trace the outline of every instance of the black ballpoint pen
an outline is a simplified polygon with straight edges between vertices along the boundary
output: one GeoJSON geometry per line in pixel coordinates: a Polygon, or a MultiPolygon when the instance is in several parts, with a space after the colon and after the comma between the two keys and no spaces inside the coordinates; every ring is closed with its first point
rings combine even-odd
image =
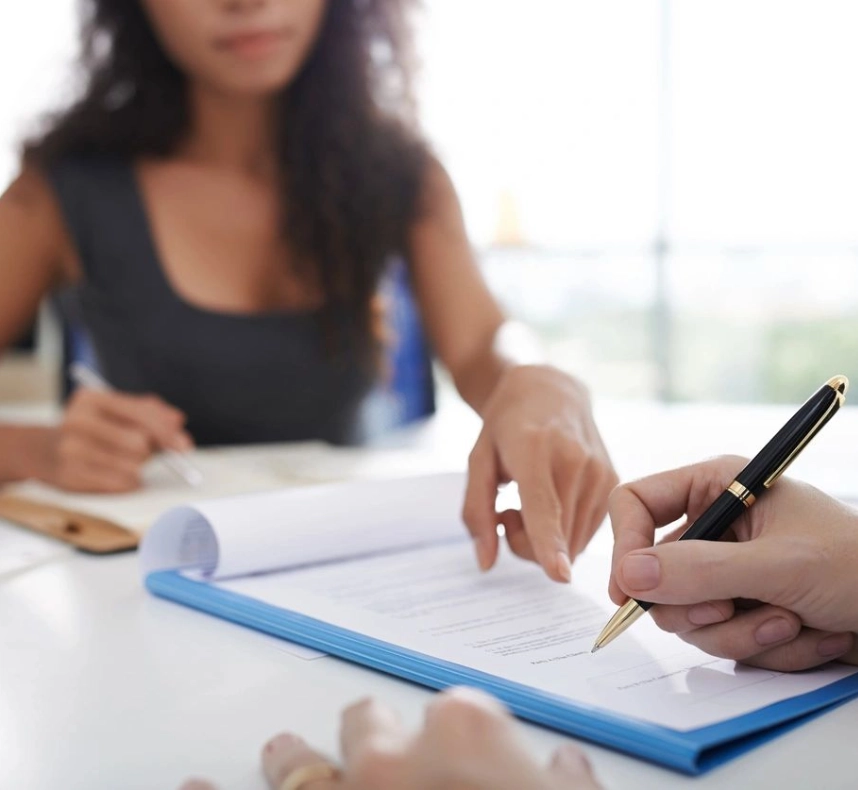
{"type": "MultiPolygon", "coordinates": [[[[747,465],[727,488],[682,535],[679,540],[718,540],[746,508],[750,508],[758,496],[770,488],[802,450],[845,402],[848,380],[845,376],[834,376],[803,404],[797,412],[747,465]]],[[[631,599],[620,607],[598,636],[592,651],[596,652],[614,639],[645,613],[654,604],[631,599]]]]}

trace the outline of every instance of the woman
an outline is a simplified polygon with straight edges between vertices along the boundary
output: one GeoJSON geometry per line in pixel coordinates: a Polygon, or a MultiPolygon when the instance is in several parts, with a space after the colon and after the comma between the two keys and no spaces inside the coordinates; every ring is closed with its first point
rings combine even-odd
{"type": "Polygon", "coordinates": [[[194,444],[310,439],[350,440],[359,434],[363,398],[379,377],[384,328],[375,294],[389,260],[404,257],[431,345],[466,400],[485,421],[472,455],[464,513],[482,568],[491,567],[497,552],[496,523],[502,521],[514,552],[538,561],[553,580],[568,580],[570,564],[603,518],[616,477],[594,423],[582,384],[548,366],[515,364],[500,345],[504,316],[484,285],[468,243],[452,182],[409,123],[409,50],[405,22],[407,0],[137,0],[90,0],[84,47],[85,87],[82,97],[26,149],[22,172],[0,202],[0,349],[30,323],[42,298],[60,286],[71,288],[106,377],[122,394],[81,391],[71,399],[60,428],[0,427],[0,481],[34,477],[71,490],[118,492],[138,487],[142,464],[159,448],[188,449],[194,444]],[[497,515],[494,505],[498,484],[511,479],[519,483],[523,510],[497,515]]]}
{"type": "MultiPolygon", "coordinates": [[[[858,513],[810,486],[784,478],[734,525],[734,541],[665,541],[654,547],[656,529],[684,517],[692,522],[735,478],[748,461],[735,458],[722,458],[656,475],[617,488],[611,497],[610,516],[616,537],[610,590],[616,604],[633,595],[660,603],[650,613],[659,625],[714,655],[780,671],[804,670],[834,660],[858,665],[855,635],[858,630],[858,513]]],[[[393,711],[373,701],[362,701],[343,712],[340,730],[342,761],[339,768],[295,734],[280,734],[267,743],[262,752],[263,769],[272,790],[517,790],[595,790],[600,787],[582,753],[571,742],[557,750],[548,766],[540,766],[523,745],[511,718],[495,700],[471,690],[455,690],[436,696],[428,706],[421,731],[409,734],[393,711]]],[[[209,782],[191,781],[181,790],[214,790],[209,782]]]]}

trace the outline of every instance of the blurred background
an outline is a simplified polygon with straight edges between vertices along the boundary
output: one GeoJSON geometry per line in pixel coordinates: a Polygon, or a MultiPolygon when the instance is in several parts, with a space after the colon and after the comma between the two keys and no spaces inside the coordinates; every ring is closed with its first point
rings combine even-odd
{"type": "MultiPolygon", "coordinates": [[[[799,402],[833,373],[858,374],[858,3],[848,0],[428,0],[423,1],[416,25],[423,66],[418,90],[424,130],[458,185],[469,229],[491,286],[511,314],[538,329],[555,364],[586,379],[596,395],[639,399],[774,402],[799,402]]],[[[37,3],[0,3],[0,188],[5,188],[16,172],[18,143],[44,112],[73,95],[77,24],[75,0],[41,0],[37,3]]],[[[56,396],[58,340],[46,315],[17,351],[0,362],[0,400],[56,396]]]]}

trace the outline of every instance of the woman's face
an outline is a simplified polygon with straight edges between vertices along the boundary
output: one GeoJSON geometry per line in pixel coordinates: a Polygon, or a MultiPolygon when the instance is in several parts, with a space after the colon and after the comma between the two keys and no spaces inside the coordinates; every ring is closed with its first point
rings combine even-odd
{"type": "Polygon", "coordinates": [[[315,43],[324,18],[327,0],[141,0],[158,38],[170,59],[191,79],[220,91],[250,95],[269,94],[285,87],[295,77],[315,43]]]}

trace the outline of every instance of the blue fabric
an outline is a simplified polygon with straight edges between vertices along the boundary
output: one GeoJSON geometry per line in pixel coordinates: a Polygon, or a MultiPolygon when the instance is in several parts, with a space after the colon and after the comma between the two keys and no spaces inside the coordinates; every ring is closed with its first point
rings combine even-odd
{"type": "Polygon", "coordinates": [[[391,422],[395,425],[404,425],[429,416],[435,412],[435,392],[430,353],[420,318],[419,309],[413,294],[407,268],[402,260],[397,260],[391,266],[381,288],[381,293],[387,305],[386,317],[392,340],[388,353],[388,364],[391,374],[387,390],[392,396],[390,407],[392,411],[391,422]]]}

